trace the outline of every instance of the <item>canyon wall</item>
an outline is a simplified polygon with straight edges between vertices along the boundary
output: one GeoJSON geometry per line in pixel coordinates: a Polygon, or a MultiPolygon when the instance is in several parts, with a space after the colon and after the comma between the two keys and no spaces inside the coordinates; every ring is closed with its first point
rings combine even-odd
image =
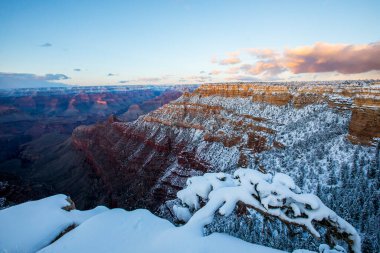
{"type": "Polygon", "coordinates": [[[186,93],[180,98],[130,123],[121,122],[115,117],[111,117],[106,123],[90,126],[81,126],[74,131],[72,138],[74,146],[83,152],[97,174],[107,182],[110,194],[117,194],[113,198],[122,207],[146,205],[154,209],[161,205],[163,200],[174,198],[176,193],[184,184],[188,176],[200,174],[209,171],[225,171],[237,167],[257,166],[263,171],[274,170],[260,154],[267,154],[271,150],[282,150],[312,139],[321,134],[338,134],[342,142],[372,147],[380,136],[379,106],[380,96],[380,88],[351,84],[329,85],[275,84],[269,85],[263,84],[246,83],[242,84],[204,84],[191,93],[186,93]],[[131,191],[131,185],[138,188],[131,191]],[[131,196],[125,196],[132,191],[131,196]]]}
{"type": "MultiPolygon", "coordinates": [[[[307,191],[314,192],[339,214],[361,229],[366,247],[373,250],[376,240],[370,230],[379,224],[369,215],[365,217],[357,210],[346,211],[357,204],[370,206],[379,212],[372,199],[376,199],[376,175],[380,165],[378,141],[380,137],[380,87],[371,83],[346,82],[329,84],[297,83],[292,84],[284,83],[204,84],[193,92],[186,92],[179,98],[146,115],[140,117],[135,121],[126,123],[113,116],[104,123],[76,128],[72,136],[72,144],[83,154],[98,178],[102,179],[110,204],[130,209],[144,206],[176,223],[172,208],[177,191],[183,188],[189,176],[201,175],[206,172],[231,171],[239,167],[250,167],[265,172],[284,172],[296,178],[298,184],[307,191]],[[355,184],[346,183],[350,177],[356,178],[355,184]]],[[[210,231],[222,231],[253,242],[290,250],[295,239],[289,236],[289,228],[270,221],[259,223],[265,218],[256,217],[256,222],[245,223],[236,217],[220,221],[210,227],[210,231]],[[275,245],[270,245],[272,233],[266,235],[269,239],[265,240],[255,227],[262,229],[270,227],[285,235],[284,240],[275,245]],[[256,230],[249,233],[246,229],[256,230]]],[[[296,245],[307,247],[312,244],[313,238],[305,236],[296,245]]]]}

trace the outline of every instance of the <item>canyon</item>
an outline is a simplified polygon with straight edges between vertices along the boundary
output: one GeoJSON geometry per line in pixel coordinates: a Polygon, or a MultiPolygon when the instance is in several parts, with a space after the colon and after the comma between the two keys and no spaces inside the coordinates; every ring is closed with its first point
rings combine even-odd
{"type": "MultiPolygon", "coordinates": [[[[33,180],[51,191],[70,195],[79,207],[87,208],[102,204],[112,207],[122,207],[126,209],[147,208],[153,212],[174,222],[178,222],[173,215],[173,207],[177,202],[175,194],[185,186],[188,178],[210,172],[231,172],[238,168],[252,168],[267,173],[283,172],[292,176],[303,189],[316,194],[340,215],[360,230],[364,237],[363,245],[369,249],[378,248],[375,229],[380,224],[376,218],[379,210],[375,200],[379,198],[378,191],[380,163],[379,141],[380,137],[380,85],[375,81],[338,81],[334,82],[293,82],[204,84],[193,91],[187,90],[177,99],[170,95],[162,106],[144,115],[146,104],[125,106],[123,112],[114,113],[102,122],[90,125],[80,125],[73,130],[70,138],[45,146],[41,156],[34,156],[33,153],[41,144],[32,142],[23,153],[24,160],[32,163],[33,180]],[[365,216],[352,206],[365,205],[375,212],[365,216]],[[128,119],[137,119],[128,123],[128,119]],[[346,183],[354,179],[354,183],[346,183]]],[[[304,235],[303,240],[295,241],[291,234],[301,232],[277,223],[256,214],[251,214],[258,219],[249,224],[240,217],[221,218],[208,227],[208,231],[226,232],[248,241],[287,250],[295,243],[300,247],[307,247],[313,239],[304,235]],[[271,239],[277,234],[264,232],[269,229],[289,236],[280,242],[271,239]],[[241,232],[254,227],[255,232],[241,232]]],[[[241,212],[248,212],[244,206],[239,206],[241,212]]]]}
{"type": "MultiPolygon", "coordinates": [[[[173,211],[177,192],[184,187],[188,178],[210,172],[229,172],[237,168],[253,168],[268,173],[280,172],[287,173],[294,177],[299,185],[319,196],[352,223],[362,228],[366,247],[373,248],[372,242],[377,233],[368,231],[379,223],[373,215],[364,218],[357,209],[347,216],[343,214],[355,204],[368,205],[378,212],[374,199],[378,199],[377,178],[369,175],[379,170],[380,106],[380,87],[372,82],[345,82],[338,83],[256,83],[204,84],[193,92],[186,92],[178,99],[129,123],[122,122],[115,115],[99,125],[81,126],[74,130],[71,140],[74,147],[82,152],[95,175],[102,180],[101,185],[109,204],[129,209],[144,207],[176,223],[173,211]],[[356,178],[355,185],[346,183],[350,178],[356,178]]],[[[247,228],[243,225],[236,231],[235,223],[241,224],[240,217],[235,220],[220,220],[208,229],[212,232],[219,231],[230,233],[245,240],[283,249],[291,249],[294,238],[282,241],[279,245],[272,245],[271,234],[265,234],[269,239],[263,241],[261,234],[240,232],[247,228]]],[[[283,233],[288,233],[285,227],[272,221],[248,226],[261,228],[270,227],[283,233]]],[[[305,235],[305,240],[298,244],[305,247],[313,240],[305,235]]]]}
{"type": "MultiPolygon", "coordinates": [[[[125,123],[112,116],[105,123],[89,126],[81,126],[75,129],[72,136],[72,143],[77,149],[81,150],[100,178],[104,179],[111,193],[127,194],[127,188],[142,187],[135,191],[143,196],[132,194],[131,198],[142,199],[153,209],[158,207],[162,201],[175,197],[176,191],[182,187],[188,176],[211,171],[225,171],[237,167],[259,167],[264,171],[273,169],[264,165],[260,154],[274,150],[283,150],[318,134],[324,129],[312,129],[308,132],[301,129],[297,129],[303,137],[285,138],[291,127],[304,119],[314,120],[311,116],[318,114],[318,117],[329,116],[335,120],[345,120],[347,132],[343,134],[343,141],[369,148],[375,146],[380,135],[380,108],[378,104],[380,100],[380,88],[374,87],[318,85],[313,86],[301,85],[219,84],[203,85],[192,93],[186,93],[180,98],[130,123],[125,123]],[[135,178],[141,178],[142,185],[135,178]]],[[[119,199],[138,208],[140,204],[134,199],[130,201],[127,195],[113,197],[115,202],[119,199]]],[[[117,204],[126,207],[122,202],[117,204]]]]}
{"type": "MultiPolygon", "coordinates": [[[[5,204],[19,203],[26,200],[40,198],[53,191],[51,182],[59,181],[62,186],[66,187],[65,180],[75,183],[75,176],[71,174],[64,174],[75,164],[81,166],[82,157],[72,150],[68,140],[73,130],[80,125],[88,125],[104,121],[111,114],[117,115],[125,121],[132,121],[141,115],[151,111],[179,97],[185,89],[193,89],[193,86],[130,86],[76,87],[70,87],[27,89],[7,89],[0,90],[0,181],[7,183],[0,188],[0,196],[6,199],[5,204]],[[46,181],[35,180],[36,175],[45,175],[46,181]],[[49,161],[56,161],[54,166],[49,166],[49,161]],[[62,169],[54,170],[57,166],[62,169]]],[[[86,170],[78,169],[78,175],[86,174],[86,170]]],[[[74,191],[80,191],[81,187],[79,183],[74,191]]]]}

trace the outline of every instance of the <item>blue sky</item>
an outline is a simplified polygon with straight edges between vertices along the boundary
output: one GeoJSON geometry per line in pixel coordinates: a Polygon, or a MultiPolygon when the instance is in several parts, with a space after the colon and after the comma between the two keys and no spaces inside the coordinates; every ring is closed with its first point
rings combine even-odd
{"type": "MultiPolygon", "coordinates": [[[[61,74],[67,76],[62,82],[72,84],[89,85],[127,83],[191,83],[215,81],[262,80],[369,78],[380,78],[378,62],[374,59],[362,59],[361,65],[369,64],[368,68],[345,71],[336,65],[343,64],[351,58],[334,60],[349,49],[353,60],[363,54],[370,56],[379,52],[380,28],[380,1],[353,0],[263,0],[259,1],[249,0],[220,1],[195,0],[107,1],[38,0],[32,1],[0,0],[0,72],[15,75],[25,73],[41,77],[47,74],[61,74]],[[309,51],[307,57],[319,58],[314,63],[324,61],[334,61],[334,68],[330,68],[303,66],[291,67],[289,56],[295,49],[306,46],[310,48],[301,51],[309,51]],[[240,60],[230,64],[220,64],[224,60],[232,57],[240,60]],[[257,50],[272,50],[270,56],[263,57],[257,50]],[[331,56],[320,55],[332,50],[336,50],[331,56]],[[318,48],[316,42],[324,43],[318,48]],[[267,62],[272,64],[269,71],[267,62]],[[257,62],[266,63],[258,66],[257,62]]],[[[300,55],[305,55],[296,49],[298,62],[300,55]]]]}

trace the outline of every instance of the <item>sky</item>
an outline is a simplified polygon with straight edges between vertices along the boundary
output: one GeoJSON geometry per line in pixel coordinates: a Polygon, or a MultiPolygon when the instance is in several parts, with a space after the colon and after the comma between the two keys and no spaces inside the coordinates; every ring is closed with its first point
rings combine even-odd
{"type": "Polygon", "coordinates": [[[59,83],[79,85],[132,84],[176,84],[230,81],[313,80],[357,79],[380,78],[380,0],[249,0],[150,0],[111,0],[107,1],[89,0],[0,0],[0,87],[6,83],[40,82],[46,84],[59,83]]]}

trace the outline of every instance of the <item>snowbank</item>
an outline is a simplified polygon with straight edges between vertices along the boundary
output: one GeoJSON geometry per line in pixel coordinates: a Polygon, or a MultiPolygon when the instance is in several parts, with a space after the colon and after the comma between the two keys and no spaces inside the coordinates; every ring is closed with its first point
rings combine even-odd
{"type": "Polygon", "coordinates": [[[53,253],[81,253],[85,252],[98,253],[108,252],[113,253],[129,252],[150,253],[164,252],[169,253],[173,252],[190,253],[212,252],[229,253],[233,252],[268,253],[279,253],[284,252],[274,249],[249,243],[224,234],[215,233],[205,237],[189,227],[176,227],[168,221],[160,218],[145,210],[141,209],[129,212],[122,209],[115,209],[109,210],[104,207],[98,207],[92,210],[86,211],[71,210],[67,211],[61,208],[73,207],[65,195],[56,195],[41,200],[28,202],[0,211],[0,252],[5,253],[26,252],[53,253]],[[65,234],[53,243],[52,242],[60,233],[72,224],[79,225],[65,234]]]}
{"type": "Polygon", "coordinates": [[[40,200],[28,202],[5,209],[0,211],[0,252],[15,253],[19,252],[26,253],[33,253],[49,244],[62,232],[71,225],[78,225],[95,215],[108,210],[106,207],[100,207],[87,211],[79,211],[77,210],[67,211],[61,208],[70,206],[70,202],[67,201],[68,197],[64,195],[56,195],[40,200]]]}
{"type": "Polygon", "coordinates": [[[130,212],[120,209],[113,209],[89,219],[54,243],[39,251],[38,253],[80,253],[84,252],[99,253],[109,252],[116,253],[128,252],[151,253],[202,253],[210,252],[227,253],[237,252],[242,253],[280,253],[281,251],[249,243],[227,235],[215,233],[209,236],[203,236],[185,227],[176,227],[166,220],[160,218],[143,209],[135,210],[130,212]]]}

